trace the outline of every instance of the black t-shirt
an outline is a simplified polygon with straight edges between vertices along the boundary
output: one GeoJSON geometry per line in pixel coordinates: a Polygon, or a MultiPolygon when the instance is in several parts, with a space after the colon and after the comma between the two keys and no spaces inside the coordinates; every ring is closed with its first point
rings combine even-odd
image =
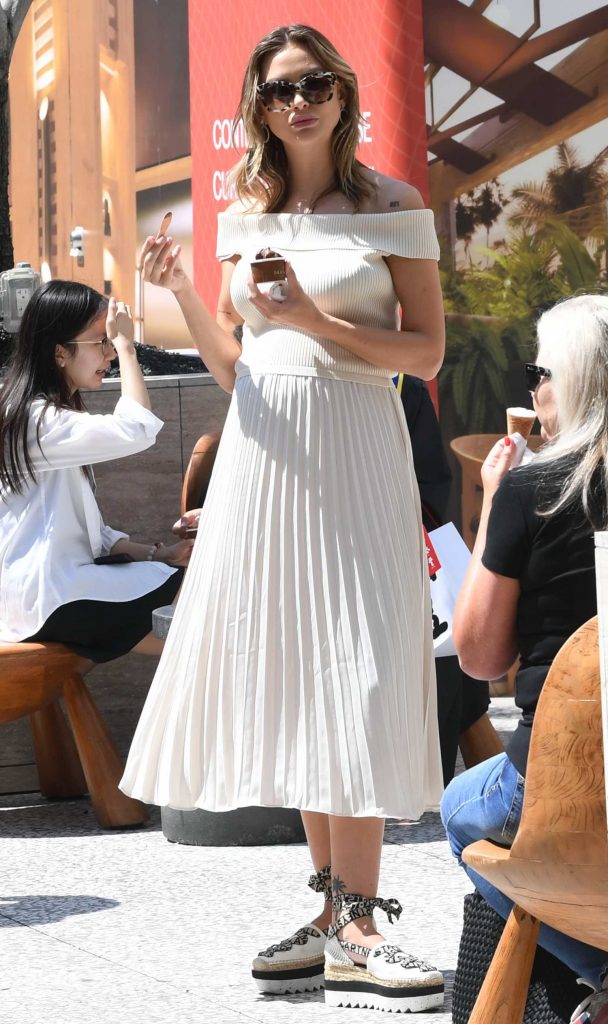
{"type": "Polygon", "coordinates": [[[577,628],[597,613],[593,529],[580,507],[546,516],[537,515],[539,496],[549,493],[536,467],[530,465],[510,472],[502,481],[493,500],[482,563],[488,570],[521,581],[516,626],[521,662],[516,681],[516,703],[524,712],[506,751],[520,773],[524,776],[535,709],[549,668],[559,649],[577,628]]]}

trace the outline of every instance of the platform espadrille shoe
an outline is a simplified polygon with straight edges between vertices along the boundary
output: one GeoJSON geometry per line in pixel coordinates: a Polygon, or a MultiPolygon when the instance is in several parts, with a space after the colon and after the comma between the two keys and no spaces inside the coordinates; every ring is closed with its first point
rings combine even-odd
{"type": "Polygon", "coordinates": [[[338,932],[351,922],[363,917],[373,917],[374,908],[387,912],[389,922],[400,917],[403,908],[397,901],[363,897],[356,894],[338,894],[332,899],[336,920],[329,930],[325,951],[325,1003],[332,1006],[364,1007],[393,1012],[419,1012],[443,1006],[444,996],[444,981],[441,973],[419,958],[406,953],[398,946],[384,942],[370,949],[338,938],[338,932]],[[365,958],[365,964],[355,963],[348,952],[365,958]]]}
{"type": "MultiPolygon", "coordinates": [[[[266,994],[286,994],[307,992],[322,989],[324,982],[324,950],[327,939],[327,930],[322,929],[311,923],[300,928],[291,936],[275,944],[260,952],[252,963],[252,975],[260,991],[266,994]]],[[[331,875],[330,868],[326,867],[310,877],[308,884],[315,892],[324,892],[326,901],[331,900],[331,875]]]]}

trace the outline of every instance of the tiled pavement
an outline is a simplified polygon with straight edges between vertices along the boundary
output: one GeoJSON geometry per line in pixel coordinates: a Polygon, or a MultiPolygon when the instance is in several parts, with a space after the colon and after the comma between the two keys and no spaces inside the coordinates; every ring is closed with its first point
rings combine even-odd
{"type": "MultiPolygon", "coordinates": [[[[325,1008],[322,996],[259,997],[248,973],[251,954],[315,916],[315,897],[305,886],[310,867],[305,846],[226,848],[176,846],[165,841],[156,810],[145,829],[115,833],[98,831],[87,800],[50,804],[36,796],[3,798],[0,814],[0,1024],[156,1024],[161,1021],[182,1024],[340,1024],[379,1024],[377,1011],[325,1008]]],[[[471,887],[449,855],[437,814],[427,814],[418,824],[387,824],[380,893],[398,897],[405,907],[400,922],[386,928],[391,939],[442,968],[450,989],[456,962],[463,896],[471,887]]],[[[494,703],[498,728],[510,729],[514,718],[512,702],[502,699],[494,703]]],[[[427,1024],[445,1024],[451,1019],[449,993],[444,1010],[419,1016],[427,1024]]]]}

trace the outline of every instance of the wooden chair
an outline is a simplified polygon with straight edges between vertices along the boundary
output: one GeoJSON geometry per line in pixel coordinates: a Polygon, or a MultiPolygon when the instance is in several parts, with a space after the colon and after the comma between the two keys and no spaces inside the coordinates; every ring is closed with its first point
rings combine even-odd
{"type": "Polygon", "coordinates": [[[583,625],[559,651],[547,676],[538,705],[532,734],[521,823],[512,847],[508,850],[486,840],[472,844],[462,853],[465,862],[515,902],[514,906],[468,1024],[521,1024],[541,921],[579,940],[608,951],[608,836],[606,814],[597,616],[583,625]]]}
{"type": "Polygon", "coordinates": [[[61,643],[0,643],[0,724],[30,715],[41,793],[49,798],[66,798],[84,795],[88,790],[100,827],[113,828],[141,824],[146,818],[145,805],[124,795],[117,787],[124,767],[120,755],[82,677],[82,672],[91,665],[61,643]],[[63,698],[71,729],[67,725],[59,704],[59,698],[63,698]]]}

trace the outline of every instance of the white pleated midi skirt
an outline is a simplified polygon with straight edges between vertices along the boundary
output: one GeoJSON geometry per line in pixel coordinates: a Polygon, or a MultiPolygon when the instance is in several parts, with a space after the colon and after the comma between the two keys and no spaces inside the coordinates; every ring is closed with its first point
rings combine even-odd
{"type": "Polygon", "coordinates": [[[244,367],[237,379],[196,541],[164,651],[134,738],[121,788],[133,796],[154,804],[222,811],[244,806],[283,806],[338,815],[416,818],[438,802],[442,789],[428,575],[409,437],[399,397],[389,378],[317,376],[308,373],[250,372],[244,367]]]}

